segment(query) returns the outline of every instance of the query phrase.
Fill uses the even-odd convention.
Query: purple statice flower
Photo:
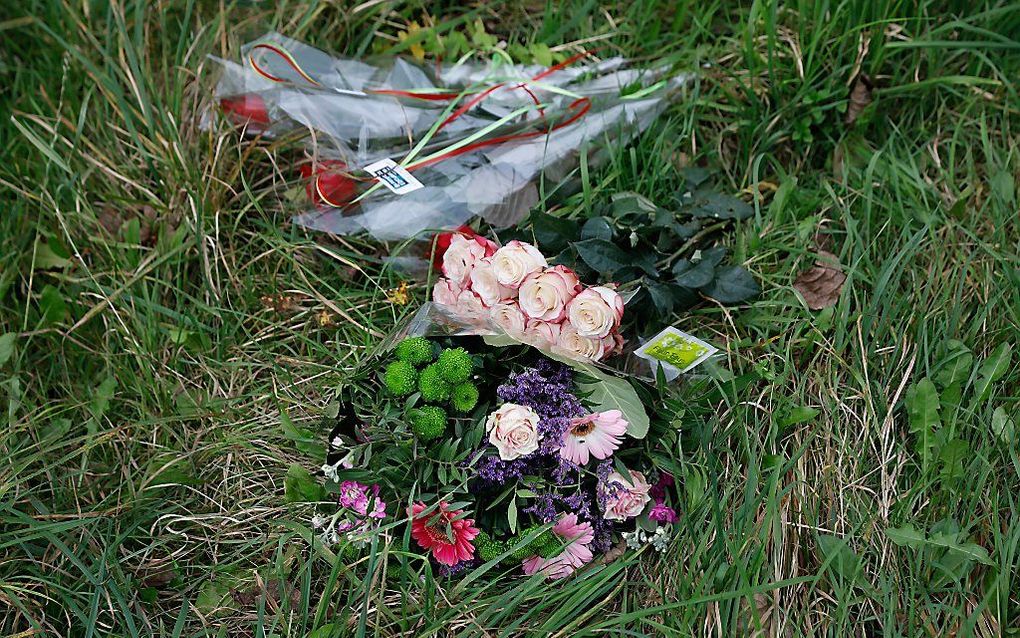
[[[598,478],[598,482],[596,488],[596,496],[600,509],[604,509],[607,502],[618,494],[622,486],[618,483],[609,481],[609,476],[613,473],[615,469],[612,462],[608,459],[601,462],[596,465],[596,474]]]
[[[521,479],[527,474],[534,474],[541,463],[539,458],[534,454],[508,461],[504,461],[497,455],[486,455],[486,449],[477,451],[475,458],[481,457],[474,465],[475,477],[485,485],[492,486],[502,486],[508,483]],[[468,464],[469,466],[474,459],[469,459]]]

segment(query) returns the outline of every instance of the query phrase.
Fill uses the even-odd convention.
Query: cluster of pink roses
[[[492,322],[512,337],[570,357],[597,361],[622,349],[623,340],[618,331],[624,310],[624,301],[614,289],[604,286],[584,286],[573,271],[563,265],[549,266],[547,260],[534,245],[515,240],[502,247],[483,237],[454,234],[442,260],[443,277],[433,288],[433,301],[457,317],[470,323]]]

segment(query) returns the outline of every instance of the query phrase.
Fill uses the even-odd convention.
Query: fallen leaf
[[[845,123],[848,127],[853,125],[863,110],[870,105],[873,99],[873,84],[869,76],[864,73],[860,73],[854,82],[849,97],[849,102],[845,118]]]
[[[838,264],[838,258],[831,253],[823,250],[818,253],[822,258],[829,258],[830,262],[817,261],[815,266],[801,273],[794,282],[793,286],[804,298],[809,308],[813,310],[821,310],[835,305],[840,295],[846,276]]]
[[[614,561],[623,556],[627,549],[626,541],[620,540],[611,548],[603,554],[600,560],[601,564],[607,564]]]

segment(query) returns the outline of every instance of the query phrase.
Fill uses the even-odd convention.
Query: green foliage
[[[299,464],[292,464],[287,472],[284,484],[284,500],[289,503],[298,502],[316,502],[325,499],[325,490],[317,478]]]
[[[389,364],[386,369],[384,375],[384,381],[386,388],[390,394],[399,397],[406,396],[414,392],[418,381],[418,374],[414,367],[409,363],[405,361],[394,361]]]
[[[438,438],[444,433],[447,425],[447,414],[441,407],[435,406],[425,406],[420,408],[416,408],[409,411],[408,416],[415,434],[423,440],[428,441]]]
[[[746,302],[759,296],[762,288],[748,271],[739,265],[721,266],[728,252],[725,247],[690,243],[701,231],[717,230],[729,222],[748,219],[755,210],[748,203],[708,186],[708,172],[697,168],[683,171],[684,180],[672,208],[660,207],[645,196],[634,192],[617,192],[606,201],[597,201],[593,214],[582,223],[535,210],[529,218],[531,232],[547,254],[557,254],[552,261],[591,271],[591,276],[606,281],[641,284],[637,294],[628,304],[628,320],[637,323],[638,330],[670,322],[674,312],[696,306],[704,295],[726,304]]]
[[[544,550],[547,554],[555,544],[558,549],[562,544],[557,537],[550,530],[546,530],[529,542],[514,550],[511,554],[512,558],[516,561],[522,561],[532,556],[541,555]],[[519,532],[507,545],[513,545],[519,543],[536,532],[542,526],[538,525],[532,525]]]
[[[398,359],[414,366],[421,366],[434,360],[434,349],[431,342],[427,339],[419,336],[420,337],[409,337],[400,342],[395,349],[395,354]]]
[[[423,369],[419,376],[418,387],[423,399],[431,403],[443,403],[449,400],[451,391],[451,386],[444,378],[438,363],[433,363]]]
[[[487,562],[494,560],[506,551],[507,547],[505,542],[492,538],[486,531],[480,531],[473,542],[477,552],[478,557]]]
[[[440,371],[442,378],[449,384],[454,385],[465,382],[470,378],[473,366],[471,355],[463,348],[448,348],[441,353],[438,359],[437,365]]]
[[[925,378],[907,390],[905,399],[910,429],[914,435],[915,449],[919,456],[923,468],[929,467],[937,453],[936,446],[936,434],[941,426],[939,411],[940,407],[938,393],[934,385],[929,378]]]
[[[478,402],[479,398],[479,390],[472,382],[463,382],[453,387],[451,394],[451,407],[456,411],[462,413],[467,413],[474,409]]]

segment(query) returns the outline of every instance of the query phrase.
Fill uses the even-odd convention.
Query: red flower
[[[270,125],[270,120],[265,102],[258,94],[244,94],[237,96],[222,98],[220,102],[221,107],[232,121],[237,124],[253,123],[260,125]],[[263,128],[256,125],[255,129]]]
[[[471,542],[480,532],[473,525],[473,519],[458,518],[464,510],[448,511],[446,502],[440,502],[439,507],[426,515],[421,513],[428,508],[422,503],[414,503],[411,508],[412,526],[411,535],[424,550],[431,550],[437,562],[451,567],[461,561],[470,560],[474,554],[474,548]]]
[[[357,183],[345,173],[348,167],[344,162],[337,160],[321,160],[314,166],[310,163],[305,163],[300,166],[301,176],[306,179],[306,192],[313,204],[317,206],[324,204],[336,207],[344,207],[357,197],[358,193]]]
[[[436,235],[432,257],[432,263],[433,267],[437,272],[441,272],[442,268],[443,258],[452,241],[452,237],[456,234],[462,235],[468,238],[481,238],[478,234],[467,225],[462,225],[455,231],[443,232]]]

